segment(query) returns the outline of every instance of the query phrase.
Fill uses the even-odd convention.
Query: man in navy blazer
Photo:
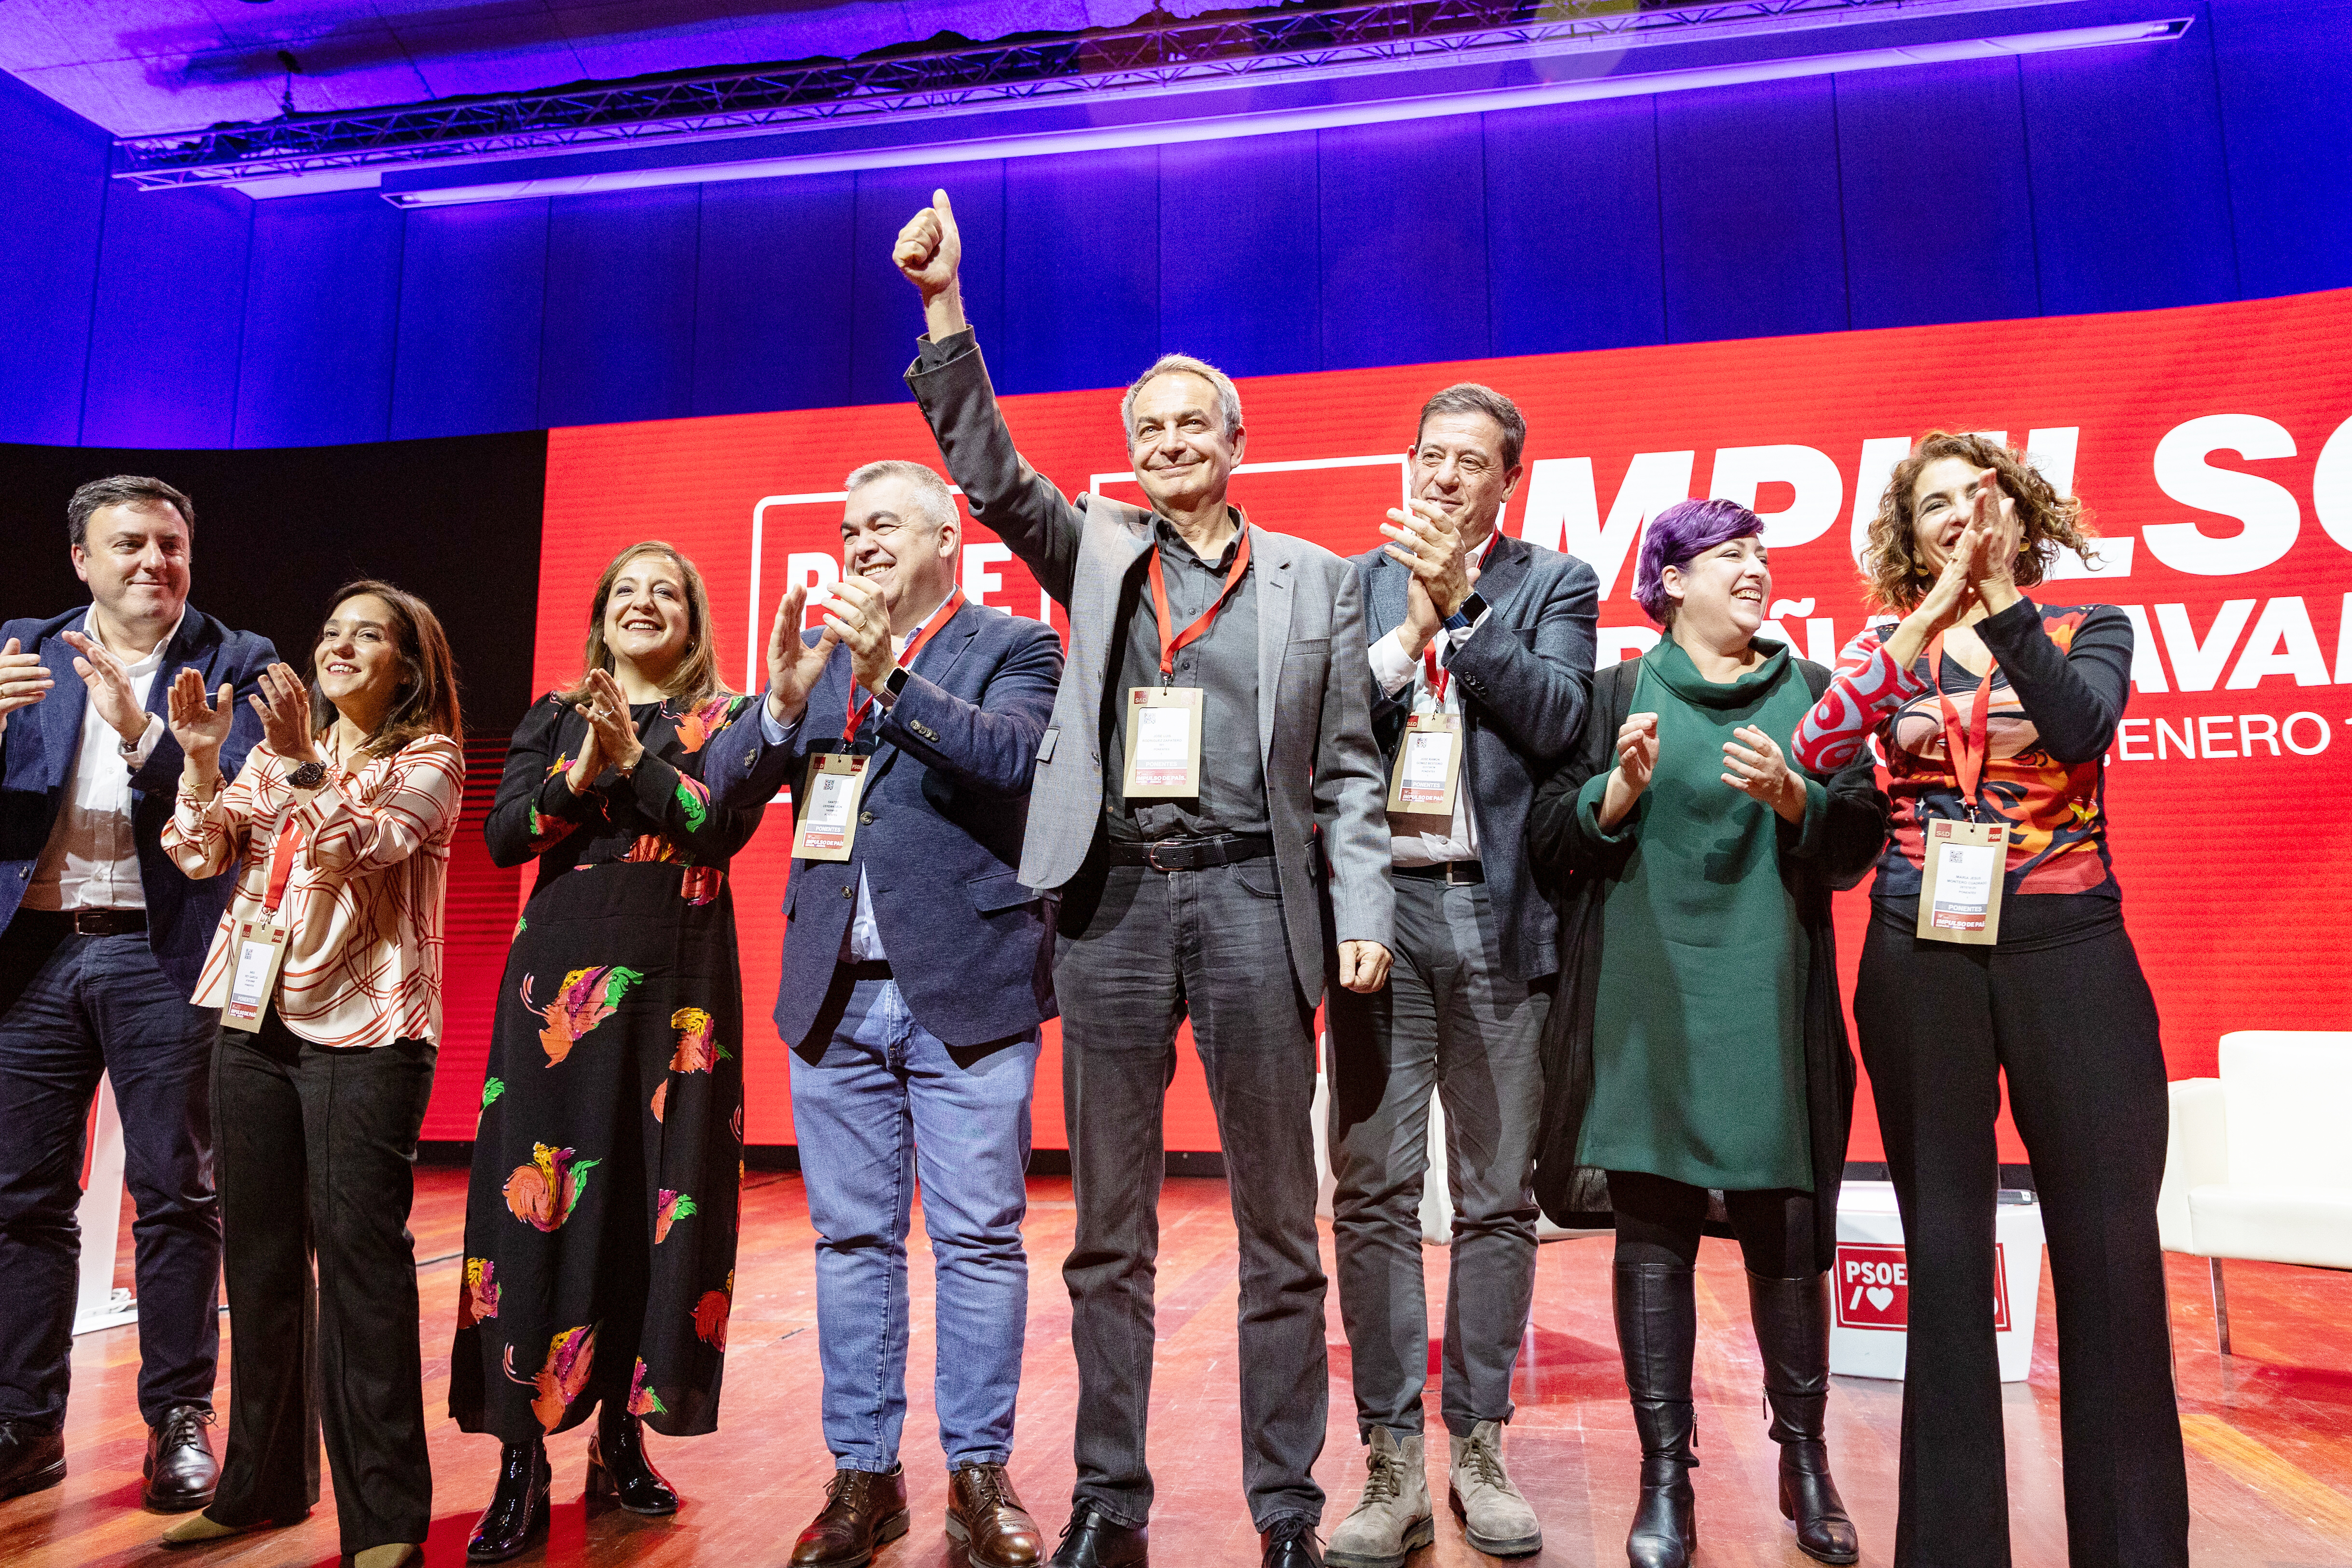
[[[142,1413],[150,1427],[144,1498],[152,1508],[183,1512],[210,1501],[217,1471],[207,1438],[216,1364],[220,1232],[212,1177],[208,1082],[219,1013],[188,1004],[232,887],[233,873],[192,882],[164,856],[159,836],[173,808],[184,758],[163,719],[172,675],[186,666],[246,695],[276,653],[267,639],[232,630],[187,605],[194,506],[180,491],[152,478],[118,476],[82,486],[68,504],[70,552],[92,603],[45,621],[14,620],[0,627],[0,1499],[56,1484],[66,1473],[62,1439],[78,1283],[79,1179],[88,1113],[102,1072],[110,1077],[124,1130],[126,1179],[134,1197]],[[241,701],[220,765],[231,776],[261,736],[257,716]]]
[[[1509,1387],[1533,1290],[1537,1209],[1529,1186],[1542,1094],[1538,1046],[1558,969],[1558,915],[1534,878],[1523,836],[1535,789],[1574,742],[1586,710],[1595,648],[1598,580],[1582,560],[1500,533],[1501,509],[1521,477],[1526,422],[1507,397],[1465,382],[1436,392],[1423,407],[1410,459],[1411,509],[1390,512],[1389,544],[1357,558],[1369,625],[1374,733],[1392,776],[1400,762],[1454,777],[1452,799],[1433,789],[1415,800],[1391,787],[1389,821],[1396,936],[1390,988],[1376,994],[1332,993],[1328,1056],[1337,1273],[1369,1481],[1359,1505],[1335,1530],[1325,1559],[1336,1568],[1392,1568],[1434,1531],[1423,1464],[1423,1395],[1428,1368],[1420,1207],[1433,1089],[1443,1098],[1454,1208],[1441,1379],[1453,1505],[1471,1546],[1507,1557],[1539,1551],[1541,1529],[1502,1462],[1502,1427],[1514,1414]]]
[[[796,832],[775,1024],[793,1048],[793,1118],[816,1249],[824,1431],[838,1469],[824,1504],[791,1554],[795,1568],[858,1563],[908,1527],[907,1490],[898,1452],[905,1414],[906,1240],[918,1175],[937,1274],[936,1403],[950,1483],[946,1526],[977,1568],[1024,1568],[1041,1559],[1039,1533],[1006,1477],[1024,1332],[1028,1277],[1021,1234],[1039,1024],[1054,1013],[1051,927],[1041,895],[1017,880],[1032,777],[1064,663],[1051,627],[964,601],[958,591],[961,530],[953,497],[937,473],[914,462],[882,461],[847,478],[843,575],[818,634],[800,631],[805,590],[794,587],[781,604],[768,647],[769,689],[759,723],[732,725],[713,740],[705,776],[721,810],[764,801],[793,787]],[[860,761],[855,780],[841,859],[811,858],[813,758],[845,753]]]

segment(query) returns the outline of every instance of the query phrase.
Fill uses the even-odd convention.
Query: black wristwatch
[[[902,693],[909,678],[909,671],[902,665],[895,667],[887,674],[883,684],[883,689],[894,703]]]
[[[1483,598],[1475,589],[1464,600],[1454,613],[1444,618],[1443,624],[1447,630],[1466,631],[1490,608]]]
[[[292,770],[288,777],[289,784],[299,789],[315,789],[326,780],[327,768],[323,761],[315,758]]]

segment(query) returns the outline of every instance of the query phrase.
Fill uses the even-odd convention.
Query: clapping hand
[[[1990,612],[1997,613],[2017,599],[2013,575],[2021,541],[2021,527],[2014,501],[1999,491],[1997,471],[1989,469],[1980,476],[1971,499],[1971,516],[1959,548],[1955,550],[1955,559],[1963,562],[1970,587]]]
[[[1784,751],[1768,734],[1752,725],[1734,729],[1735,740],[1724,743],[1725,769],[1722,781],[1743,792],[1791,822],[1802,820],[1806,795],[1803,781],[1788,766]]]
[[[889,612],[879,587],[862,578],[847,577],[835,585],[835,595],[824,613],[827,633],[851,649],[855,680],[880,695],[883,682],[896,664]]]
[[[183,667],[168,691],[169,727],[184,755],[184,781],[203,792],[218,778],[218,757],[234,726],[234,686],[224,682],[215,700],[209,700],[203,674],[194,667]]]
[[[583,793],[607,765],[633,769],[643,752],[625,695],[611,671],[600,668],[588,672],[583,698],[574,708],[589,722],[589,730],[583,740],[582,753],[566,777],[574,794]]]
[[[136,741],[144,732],[148,716],[142,706],[121,659],[98,641],[78,632],[62,632],[62,640],[78,653],[72,666],[87,685],[90,703],[101,718],[128,743]]]
[[[7,714],[39,702],[54,685],[54,679],[36,653],[20,652],[19,639],[10,638],[0,651],[0,726],[5,726]]]
[[[1632,713],[1618,732],[1615,746],[1617,760],[1609,779],[1597,813],[1601,827],[1612,828],[1626,815],[1652,780],[1659,754],[1658,716],[1654,712]]]
[[[1407,598],[1407,643],[1426,645],[1468,595],[1476,578],[1461,537],[1441,508],[1427,501],[1415,499],[1409,509],[1390,508],[1380,531],[1392,542],[1382,547],[1385,555],[1411,570]],[[1407,653],[1417,653],[1420,648],[1408,645]]]
[[[828,624],[814,644],[807,643],[801,635],[809,590],[805,584],[796,584],[782,597],[773,621],[766,653],[769,713],[780,726],[795,723],[806,708],[807,700],[841,636]]]
[[[309,691],[298,674],[282,662],[267,666],[257,678],[256,693],[247,699],[263,724],[265,739],[274,753],[289,765],[298,767],[318,758],[312,737],[312,717]]]

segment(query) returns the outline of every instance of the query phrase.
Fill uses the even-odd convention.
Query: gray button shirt
[[[1118,621],[1123,632],[1117,668],[1106,687],[1105,803],[1110,837],[1122,841],[1234,833],[1261,835],[1270,831],[1258,727],[1259,620],[1256,600],[1257,568],[1254,560],[1208,632],[1178,652],[1167,685],[1203,689],[1202,748],[1200,799],[1125,801],[1122,791],[1129,689],[1162,685],[1158,621],[1147,573],[1150,555],[1139,555],[1122,588]],[[1239,531],[1213,562],[1200,559],[1164,517],[1154,517],[1152,528],[1169,600],[1171,634],[1179,635],[1216,601],[1243,536]],[[1238,528],[1248,526],[1237,508],[1234,510]]]

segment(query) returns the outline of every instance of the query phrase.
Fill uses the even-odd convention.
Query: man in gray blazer
[[[1541,1529],[1503,1466],[1501,1427],[1513,1415],[1510,1383],[1533,1292],[1537,1207],[1529,1186],[1543,1092],[1538,1049],[1558,970],[1558,915],[1536,883],[1523,838],[1534,790],[1571,747],[1585,713],[1595,650],[1597,577],[1583,561],[1499,533],[1500,511],[1520,479],[1526,421],[1507,397],[1465,382],[1441,390],[1423,405],[1411,457],[1411,511],[1391,510],[1387,544],[1356,558],[1370,626],[1376,737],[1405,782],[1389,795],[1395,911],[1392,983],[1379,996],[1334,996],[1328,1057],[1338,1274],[1368,1480],[1357,1506],[1332,1533],[1328,1560],[1338,1568],[1398,1568],[1435,1530],[1423,1461],[1423,1397],[1428,1363],[1420,1216],[1433,1089],[1443,1097],[1454,1215],[1444,1329],[1442,1411],[1450,1439],[1450,1501],[1473,1547],[1501,1556],[1539,1551]]]
[[[1318,546],[1251,525],[1225,497],[1245,440],[1237,392],[1220,371],[1178,355],[1160,360],[1130,387],[1121,405],[1129,456],[1150,510],[1095,496],[1069,502],[1016,452],[960,302],[961,239],[944,191],[901,230],[893,258],[923,296],[928,332],[908,380],[976,521],[993,529],[1070,614],[1070,654],[1034,774],[1020,880],[1061,894],[1055,981],[1063,1019],[1064,1090],[1077,1219],[1066,1272],[1080,1381],[1073,1513],[1052,1561],[1057,1568],[1108,1568],[1145,1562],[1152,1482],[1145,1463],[1163,1103],[1179,1021],[1189,1016],[1218,1119],[1240,1241],[1239,1354],[1245,1490],[1267,1568],[1317,1568],[1323,1494],[1310,1474],[1325,1432],[1328,1380],[1310,1117],[1315,1075],[1313,1019],[1328,974],[1347,992],[1374,992],[1385,980],[1392,904],[1358,574]]]

